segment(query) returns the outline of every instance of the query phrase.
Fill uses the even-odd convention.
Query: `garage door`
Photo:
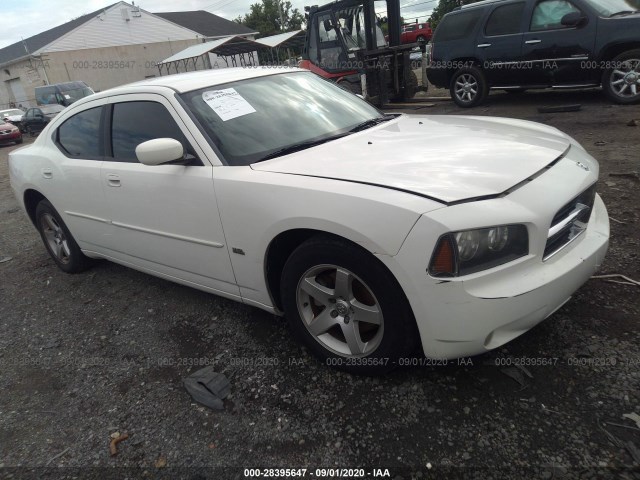
[[[21,105],[24,107],[29,107],[30,105],[25,91],[22,85],[20,78],[15,78],[17,79],[12,79],[7,82],[11,91],[13,94],[14,102],[16,106]]]

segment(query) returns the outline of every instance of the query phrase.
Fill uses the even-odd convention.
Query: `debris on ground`
[[[167,463],[167,461],[166,457],[162,456],[161,456],[157,458],[154,464],[156,468],[162,468],[166,467]]]
[[[626,285],[631,285],[640,286],[640,282],[632,279],[624,275],[620,274],[609,274],[605,275],[597,275],[591,276],[591,279],[603,279],[608,283],[614,283]],[[611,279],[613,278],[621,278],[625,281],[609,280],[605,279]]]
[[[581,104],[571,104],[573,105],[555,106],[550,106],[538,107],[539,113],[558,113],[573,112],[581,110],[582,106]]]
[[[183,380],[183,385],[195,401],[214,410],[224,410],[224,405],[223,400],[230,394],[230,383],[225,375],[214,371],[212,366],[208,366],[195,372]]]
[[[128,433],[127,435],[126,433],[121,435],[119,434],[116,436],[112,435],[111,438],[112,438],[109,445],[110,453],[111,456],[115,456],[118,452],[117,448],[117,444],[129,438]]]
[[[639,124],[638,120],[633,119],[627,123],[627,126],[634,127],[638,126]]]
[[[625,418],[629,419],[636,423],[637,427],[640,428],[640,415],[639,415],[636,413],[629,413],[627,414],[623,414],[622,417]]]
[[[619,177],[630,178],[636,180],[640,180],[640,176],[637,172],[633,171],[631,172],[613,172],[609,173],[609,176],[615,176]]]
[[[526,383],[525,379],[523,375],[519,369],[515,367],[508,367],[500,370],[500,372],[516,381],[521,387],[525,387]]]
[[[0,263],[4,263],[9,261],[12,260],[12,257],[8,256],[1,256],[0,259]]]

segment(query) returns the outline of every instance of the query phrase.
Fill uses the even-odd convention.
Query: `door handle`
[[[118,175],[114,174],[107,174],[107,182],[109,186],[114,187],[120,187],[121,185],[120,179]]]
[[[53,177],[52,170],[49,168],[43,168],[41,171],[43,178],[47,179],[51,179]]]
[[[525,44],[536,44],[541,43],[541,40],[539,39],[535,39],[531,40],[525,41]]]
[[[480,44],[476,46],[479,48],[487,48],[491,46],[493,44],[487,43],[483,44]]]

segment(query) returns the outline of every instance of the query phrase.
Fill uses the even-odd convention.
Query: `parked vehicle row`
[[[386,115],[351,93],[307,71],[239,68],[167,76],[113,89],[78,101],[51,120],[33,144],[9,153],[10,184],[57,266],[69,274],[84,270],[98,257],[286,316],[295,335],[324,362],[352,372],[377,373],[389,370],[421,349],[428,357],[443,359],[478,354],[501,346],[553,314],[600,265],[608,248],[609,226],[606,209],[595,189],[600,167],[574,139],[551,127],[521,120],[481,117]]]
[[[449,88],[453,99],[460,107],[473,107],[483,102],[491,88],[519,92],[529,89],[556,87],[561,88],[602,87],[605,93],[612,101],[623,104],[637,103],[640,99],[640,13],[634,0],[497,0],[465,5],[446,15],[438,26],[433,38],[431,60],[428,70],[428,80],[439,88]]]
[[[10,143],[21,144],[23,141],[22,134],[19,128],[11,123],[0,121],[0,145],[4,145]]]

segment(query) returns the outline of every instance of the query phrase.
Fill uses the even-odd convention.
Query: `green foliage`
[[[251,4],[249,13],[245,14],[244,18],[238,17],[235,21],[244,25],[256,31],[261,32],[259,36],[263,37],[300,29],[305,20],[304,17],[297,8],[293,8],[290,1],[274,0],[261,0],[261,3]],[[284,21],[284,25],[281,24],[277,1],[280,1]]]
[[[434,31],[438,24],[446,14],[454,10],[456,7],[472,3],[474,3],[479,0],[440,0],[438,5],[433,11],[429,21],[431,27]]]

